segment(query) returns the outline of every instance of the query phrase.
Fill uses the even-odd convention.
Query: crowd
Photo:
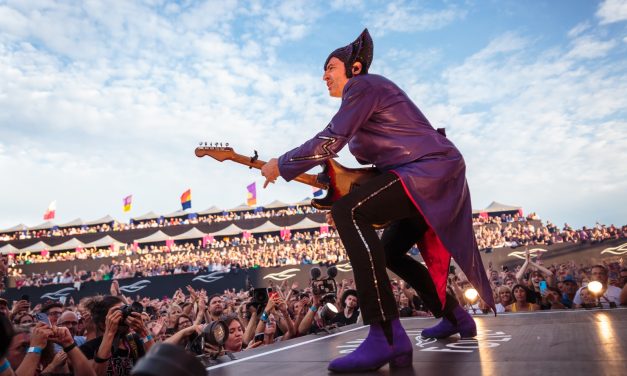
[[[269,234],[245,237],[227,237],[214,240],[204,246],[200,240],[165,246],[150,245],[142,247],[130,245],[119,247],[85,248],[78,251],[27,253],[9,255],[9,277],[14,278],[16,287],[105,280],[143,276],[151,276],[221,270],[319,263],[336,263],[347,259],[347,255],[336,233],[332,229],[323,234],[315,230],[296,232],[283,237]],[[620,228],[613,225],[608,226],[598,224],[591,228],[574,229],[566,223],[561,230],[549,221],[545,225],[527,220],[521,222],[517,216],[495,217],[491,223],[475,227],[476,238],[480,249],[489,252],[497,248],[584,242],[595,243],[610,239],[627,238],[627,225]],[[107,258],[96,271],[68,269],[64,272],[50,273],[26,273],[19,267],[26,264]]]
[[[549,245],[563,243],[598,243],[607,240],[623,238],[627,238],[627,225],[620,227],[597,224],[590,229],[585,226],[577,231],[566,223],[561,230],[549,221],[544,225],[539,225],[529,221],[525,222],[496,222],[490,225],[479,226],[474,228],[479,249],[485,251],[490,251],[495,248],[527,246],[536,245]]]
[[[83,375],[128,375],[135,364],[157,343],[167,343],[208,359],[227,352],[236,353],[340,326],[358,322],[360,317],[358,300],[353,280],[344,279],[337,284],[338,290],[333,294],[321,294],[311,287],[285,281],[265,289],[249,291],[225,290],[222,294],[208,295],[205,290],[179,289],[171,298],[127,297],[121,294],[117,280],[112,281],[110,295],[85,298],[76,304],[71,298],[65,302],[50,301],[34,306],[25,300],[10,303],[0,298],[0,314],[10,319],[15,334],[9,346],[5,364],[20,375],[78,374]],[[563,309],[590,309],[598,306],[611,307],[627,304],[627,269],[622,266],[622,259],[600,265],[576,265],[572,262],[555,265],[545,265],[527,255],[526,260],[514,270],[488,268],[499,313]],[[401,317],[430,316],[417,293],[403,281],[393,279],[391,283]],[[470,301],[464,293],[469,286],[464,276],[451,267],[448,288],[470,312],[480,314],[486,310],[482,303]],[[208,338],[208,332],[217,321],[228,334],[224,343],[200,343],[199,338]],[[591,281],[600,281],[604,289],[596,296],[586,288]]]
[[[25,274],[19,265],[39,261],[39,257],[31,259],[26,255],[18,255],[8,261],[13,267],[9,269],[8,274],[15,282],[16,287],[33,286],[43,286],[51,284],[96,281],[127,278],[156,276],[186,273],[196,273],[289,265],[312,264],[334,264],[348,260],[345,250],[334,231],[330,230],[327,234],[300,232],[293,234],[289,240],[274,236],[245,239],[231,239],[216,241],[207,248],[193,242],[169,247],[163,246],[159,247],[155,246],[139,248],[135,251],[129,248],[122,253],[118,251],[109,255],[123,256],[122,258],[110,259],[96,270],[79,270],[75,267],[55,274],[46,272]]]
[[[110,222],[94,225],[84,225],[64,227],[53,227],[49,229],[29,230],[16,231],[8,233],[0,233],[0,241],[7,241],[24,239],[70,236],[74,235],[90,233],[101,233],[115,231],[126,231],[134,229],[153,228],[183,225],[203,223],[231,222],[244,219],[263,218],[269,218],[300,214],[308,214],[318,212],[313,206],[297,206],[290,208],[236,212],[224,212],[219,214],[194,216],[190,217],[186,215],[181,217],[163,218],[144,220],[135,220],[130,223],[125,223],[114,220]]]
[[[544,265],[541,260],[533,261],[527,250],[525,262],[510,271],[506,266],[497,271],[490,263],[488,270],[491,285],[498,313],[544,310],[586,308],[593,308],[600,305],[604,307],[614,307],[627,304],[627,269],[624,265],[623,258],[607,259],[603,264],[593,265],[577,264],[573,261],[558,264]],[[471,287],[463,277],[454,272],[453,268],[449,277],[448,289],[472,312],[488,312],[488,307],[481,301],[471,302],[464,294],[465,290]],[[600,281],[604,288],[600,294],[588,290],[588,284],[593,281]]]

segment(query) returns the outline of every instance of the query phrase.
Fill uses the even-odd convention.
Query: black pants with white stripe
[[[421,239],[428,227],[423,217],[407,196],[400,180],[395,174],[388,172],[372,180],[343,197],[334,204],[331,211],[336,227],[351,262],[357,289],[360,309],[365,324],[389,320],[399,317],[399,313],[386,270],[388,268],[416,289],[425,304],[436,317],[453,317],[451,311],[457,304],[455,297],[447,294],[446,305],[443,311],[433,282],[427,270],[423,265],[407,254],[410,248]],[[375,223],[391,223],[380,240],[372,224]]]

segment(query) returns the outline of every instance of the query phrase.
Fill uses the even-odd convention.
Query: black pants
[[[437,317],[444,315],[452,318],[451,310],[457,305],[456,298],[447,294],[445,309],[443,309],[433,281],[425,267],[407,254],[410,248],[421,239],[428,228],[425,220],[407,196],[400,180],[395,174],[388,172],[372,180],[343,197],[334,204],[331,211],[338,232],[351,262],[357,289],[360,309],[365,324],[399,318],[399,313],[387,273],[386,267],[395,273],[415,289],[431,312]],[[372,224],[376,223],[391,223],[380,240]]]

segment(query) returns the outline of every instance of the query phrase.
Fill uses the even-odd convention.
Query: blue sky
[[[228,141],[239,153],[248,154],[254,149],[266,160],[299,145],[326,125],[339,106],[339,101],[328,97],[322,78],[322,65],[330,51],[351,41],[367,26],[374,38],[375,54],[371,72],[388,76],[406,91],[436,127],[446,127],[448,135],[465,156],[474,208],[482,208],[496,201],[520,206],[558,224],[591,225],[597,222],[627,225],[627,0],[584,1],[370,1],[348,0],[327,2],[227,1],[0,1],[0,171],[0,229],[18,224],[37,225],[50,201],[57,200],[57,224],[80,217],[88,221],[109,214],[123,221],[151,210],[163,214],[178,210],[180,193],[191,187],[194,211],[216,205],[227,209],[245,201],[247,184],[264,182],[258,173],[237,165],[196,158],[192,152],[199,141]],[[261,204],[278,199],[291,203],[311,195],[311,189],[298,183],[281,182],[257,193]],[[134,194],[133,211],[122,213],[122,197]],[[341,163],[357,166],[346,150],[340,156]]]

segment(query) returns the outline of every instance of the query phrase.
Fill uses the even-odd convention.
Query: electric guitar
[[[330,210],[333,203],[360,185],[380,174],[376,168],[348,168],[344,166],[332,159],[329,159],[324,162],[323,171],[316,175],[303,173],[292,180],[294,180],[308,185],[326,190],[327,192],[324,197],[312,199],[311,205],[320,210]],[[195,149],[195,156],[200,157],[209,156],[221,162],[228,160],[253,168],[260,169],[266,162],[258,159],[257,151],[251,158],[234,152],[233,148],[219,144],[210,145],[202,144]]]

